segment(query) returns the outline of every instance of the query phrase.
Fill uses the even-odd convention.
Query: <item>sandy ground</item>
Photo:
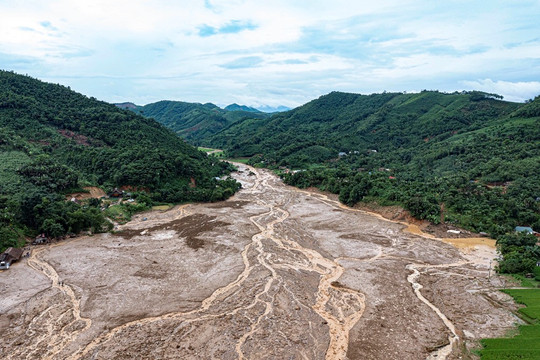
[[[432,236],[422,238],[420,230],[404,231],[406,226],[357,209],[349,209],[323,194],[287,187],[269,172],[240,165],[240,171],[235,175],[244,189],[227,202],[178,206],[168,211],[154,211],[138,215],[116,233],[83,237],[48,246],[35,247],[31,255],[0,275],[0,287],[3,296],[0,300],[0,356],[9,359],[400,359],[450,359],[471,358],[468,349],[476,346],[478,338],[502,335],[519,320],[510,313],[514,306],[510,298],[495,290],[505,284],[489,269],[496,252],[488,240],[453,239],[460,248]]]

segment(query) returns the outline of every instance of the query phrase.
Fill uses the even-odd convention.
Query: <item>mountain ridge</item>
[[[146,117],[152,118],[166,126],[190,143],[197,145],[208,145],[206,139],[233,123],[247,118],[254,119],[263,119],[270,115],[251,108],[234,104],[229,105],[229,110],[222,109],[216,105],[211,103],[202,104],[179,101],[163,100],[157,102],[134,108],[130,106],[128,109]]]
[[[223,108],[224,110],[231,111],[242,111],[258,113],[261,112],[255,108],[244,105],[239,105],[235,103],[233,103]]]
[[[447,137],[482,126],[483,122],[506,115],[523,105],[491,99],[488,94],[476,92],[447,94],[428,91],[416,94],[390,93],[365,95],[335,92],[322,96],[288,112],[275,115],[259,122],[247,120],[233,124],[213,137],[209,142],[217,147],[229,149],[232,156],[252,156],[259,152],[271,157],[268,151],[277,155],[267,160],[280,162],[284,165],[302,165],[298,160],[286,161],[291,156],[301,149],[300,145],[290,149],[293,144],[309,144],[326,148],[328,152],[327,160],[344,151],[366,151],[378,148],[399,149],[412,145],[416,146],[435,137]],[[470,100],[479,96],[484,96],[478,100]]]

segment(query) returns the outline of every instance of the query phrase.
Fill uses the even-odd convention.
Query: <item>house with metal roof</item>
[[[9,247],[5,252],[0,255],[0,270],[10,269],[9,268],[13,262],[19,260],[22,255],[24,251],[23,249],[19,248],[15,248]]]
[[[530,227],[516,226],[515,228],[515,232],[520,232],[518,233],[525,232],[523,233],[533,234],[533,229]]]

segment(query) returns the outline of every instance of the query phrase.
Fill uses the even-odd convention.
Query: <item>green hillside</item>
[[[402,164],[401,157],[410,157],[415,155],[407,151],[430,141],[434,143],[456,135],[482,128],[490,121],[513,111],[520,105],[483,97],[480,93],[464,94],[447,94],[426,91],[419,94],[390,93],[367,95],[350,94],[334,92],[287,112],[276,115],[264,121],[253,121],[247,120],[233,124],[212,139],[212,145],[229,149],[232,156],[252,156],[256,154],[264,154],[266,160],[284,165],[300,167],[314,162],[311,149],[315,152],[321,161],[335,158],[339,152],[358,152],[365,153],[373,150],[390,155],[396,164]],[[401,154],[394,154],[395,150],[399,150]]]
[[[238,121],[246,119],[262,119],[268,117],[268,115],[251,108],[234,104],[231,105],[224,110],[215,105],[210,103],[204,104],[175,101],[160,101],[154,103],[132,109],[138,113],[156,120],[172,130],[192,144],[205,146],[208,145],[207,139],[224,128]]]
[[[334,92],[287,112],[257,121],[248,119],[234,123],[215,135],[209,142],[215,147],[223,149],[232,157],[251,157],[251,164],[277,169],[285,167],[304,170],[283,176],[286,183],[302,187],[313,186],[339,194],[342,202],[353,205],[360,201],[403,206],[418,218],[458,225],[477,232],[486,232],[497,238],[512,232],[516,225],[529,226],[540,232],[540,97],[527,104],[505,102],[497,95],[475,92],[446,94],[434,91],[424,91],[416,94],[390,93],[363,95]],[[510,247],[508,259],[519,260],[519,265],[501,263],[501,269],[508,272],[530,271],[531,264],[540,257],[540,248],[532,246]],[[517,244],[531,242],[522,240],[511,240]]]
[[[0,71],[0,248],[16,244],[22,233],[43,232],[56,236],[89,228],[99,231],[107,225],[96,203],[94,207],[64,201],[64,195],[87,185],[95,185],[107,189],[123,186],[144,189],[140,194],[139,203],[155,201],[178,202],[192,200],[204,201],[221,199],[229,196],[238,188],[235,181],[217,181],[213,179],[228,170],[228,165],[216,161],[186,143],[172,132],[155,121],[72,91],[66,87],[47,83],[10,72]]]

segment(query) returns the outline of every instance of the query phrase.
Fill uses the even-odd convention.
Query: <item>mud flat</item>
[[[71,241],[34,249],[32,256],[0,275],[0,288],[5,296],[0,301],[0,356],[9,359],[398,359],[459,359],[482,337],[501,336],[518,321],[510,312],[514,305],[511,300],[496,290],[503,283],[489,268],[495,249],[479,244],[465,251],[438,239],[403,231],[406,226],[358,210],[348,209],[322,194],[298,190],[284,185],[271,173],[239,164],[240,171],[235,175],[244,189],[227,202],[178,206],[166,211],[154,211],[137,216],[117,233],[78,238]]]

